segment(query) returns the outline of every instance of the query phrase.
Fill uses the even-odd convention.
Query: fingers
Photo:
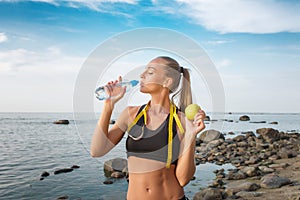
[[[205,128],[204,120],[206,116],[205,112],[203,110],[199,110],[197,114],[195,115],[194,119],[193,124],[198,127],[198,130],[199,132]]]
[[[204,120],[206,116],[206,114],[203,110],[199,110],[197,114],[195,115],[194,119],[200,119]]]
[[[116,86],[117,84],[122,82],[122,76],[120,76],[119,75],[118,80],[110,81],[107,83],[106,87],[110,88],[110,89]]]
[[[122,76],[119,76],[118,79],[119,82],[122,82]]]
[[[122,78],[120,75],[117,80],[107,82],[107,84],[105,86],[105,90],[109,97],[114,97],[109,99],[112,100],[114,100],[116,102],[121,98],[123,97],[126,91],[126,86],[122,87],[120,83],[122,82]]]

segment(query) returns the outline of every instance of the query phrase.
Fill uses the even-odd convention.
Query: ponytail
[[[183,77],[182,78],[182,82],[180,95],[178,104],[179,108],[183,113],[185,109],[189,104],[193,103],[192,102],[192,96],[190,82],[190,74],[187,68],[179,67],[181,68],[180,72],[181,71]]]

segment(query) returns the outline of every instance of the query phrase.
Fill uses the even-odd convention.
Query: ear
[[[166,78],[164,82],[163,83],[163,87],[168,87],[170,90],[170,88],[173,83],[173,79],[171,78]]]

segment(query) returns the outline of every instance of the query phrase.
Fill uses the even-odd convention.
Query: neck
[[[170,108],[170,104],[169,93],[167,92],[164,92],[160,93],[150,95],[152,96],[150,103],[149,111],[150,111],[156,114],[161,114],[161,113],[165,114],[169,113]]]

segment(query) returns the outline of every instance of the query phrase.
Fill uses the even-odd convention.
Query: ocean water
[[[103,165],[105,161],[117,157],[126,158],[125,145],[125,136],[121,141],[114,149],[102,158],[91,158],[89,154],[89,146],[91,138],[96,122],[96,117],[90,118],[74,119],[73,113],[0,113],[0,199],[55,199],[60,196],[66,195],[71,199],[94,199],[113,200],[126,199],[127,181],[124,179],[116,180],[112,185],[106,185],[102,182],[106,180],[103,170]],[[237,135],[247,131],[254,131],[259,128],[268,127],[287,132],[300,132],[300,114],[277,113],[234,113],[232,114],[209,114],[213,122],[207,122],[207,129],[216,129],[226,134],[231,131]],[[232,167],[231,165],[219,166],[210,163],[197,166],[196,176],[196,180],[191,181],[185,188],[186,195],[191,199],[200,189],[208,186],[214,178],[213,170],[223,168],[227,169]],[[80,168],[68,173],[54,175],[54,171],[58,169],[70,167],[77,164]],[[70,125],[55,125],[53,122],[60,119],[66,119],[70,120]],[[251,118],[251,121],[243,122],[238,120],[240,116],[246,114]],[[40,181],[40,176],[45,171],[49,172],[50,176]],[[269,122],[277,121],[279,125],[269,124]],[[250,122],[266,121],[266,123],[250,123]],[[233,120],[233,122],[224,121],[224,119]]]

